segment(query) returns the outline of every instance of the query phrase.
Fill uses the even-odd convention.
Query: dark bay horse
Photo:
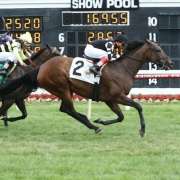
[[[0,98],[2,102],[2,104],[0,108],[0,115],[1,115],[5,125],[6,126],[8,125],[7,121],[15,121],[26,118],[27,117],[27,113],[24,99],[31,93],[27,87],[23,86],[17,89],[16,91],[17,95],[16,98],[13,98],[13,93],[10,94],[4,98],[0,95]],[[37,68],[46,61],[52,57],[60,55],[58,50],[56,48],[52,47],[49,47],[47,44],[46,48],[44,48],[40,50],[36,53],[32,55],[31,60],[32,61],[27,60],[27,64],[29,64],[29,65],[25,67],[19,65],[18,64],[16,68],[10,75],[7,79],[7,83],[10,80],[15,79],[34,69],[35,68]],[[22,116],[8,118],[7,113],[8,109],[15,103],[21,112],[22,114]]]
[[[140,104],[131,99],[127,97],[131,88],[132,88],[135,76],[144,63],[152,62],[158,65],[162,65],[164,69],[171,69],[173,64],[169,57],[165,53],[156,43],[147,40],[144,42],[133,42],[128,45],[126,54],[121,58],[111,62],[104,67],[102,71],[99,94],[99,100],[105,102],[113,112],[117,115],[117,119],[107,120],[103,120],[99,119],[94,122],[106,125],[115,123],[120,122],[125,118],[119,106],[118,105],[120,104],[133,107],[138,111],[140,119],[140,134],[143,138],[145,131],[145,123],[143,114],[143,110]],[[86,116],[76,111],[73,104],[72,97],[72,93],[74,92],[79,95],[88,98],[92,98],[93,85],[74,79],[69,78],[69,72],[72,62],[73,58],[58,56],[60,57],[55,57],[43,64],[38,70],[28,73],[21,78],[17,79],[9,84],[5,87],[0,89],[0,93],[5,95],[21,85],[24,84],[28,85],[31,82],[32,87],[37,85],[45,89],[55,95],[61,98],[62,102],[61,101],[60,111],[64,112],[71,116],[77,120],[82,123],[90,129],[93,129],[97,133],[101,131],[101,129],[90,122]],[[32,82],[32,77],[36,77],[34,78]]]

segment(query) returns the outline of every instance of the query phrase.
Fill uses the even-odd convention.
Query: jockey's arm
[[[21,53],[19,45],[15,42],[14,42],[12,47],[13,51],[13,52],[15,55],[18,61],[22,66],[26,66],[26,65],[23,61],[23,56],[22,58]]]
[[[32,57],[31,56],[33,52],[34,51],[32,51],[29,49],[25,49],[25,53],[27,57],[26,58]]]

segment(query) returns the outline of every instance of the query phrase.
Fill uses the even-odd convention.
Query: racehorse
[[[27,112],[24,99],[30,94],[31,90],[29,91],[30,90],[26,87],[22,86],[16,91],[17,95],[16,98],[14,98],[12,97],[13,93],[8,95],[6,98],[1,97],[1,94],[0,97],[2,104],[0,108],[0,115],[3,116],[4,124],[6,126],[8,125],[8,121],[15,121],[23,119],[27,117]],[[46,48],[44,48],[40,50],[36,53],[32,55],[31,60],[30,59],[28,60],[27,61],[28,66],[25,67],[18,64],[14,71],[8,76],[7,81],[20,77],[26,73],[24,72],[27,72],[33,69],[38,67],[46,61],[52,57],[59,55],[60,55],[58,50],[54,47],[49,47],[47,44]],[[8,118],[7,113],[8,109],[15,103],[21,112],[22,114],[22,116]]]
[[[171,60],[165,53],[158,44],[148,40],[141,42],[135,42],[129,43],[127,47],[127,51],[124,56],[118,59],[107,64],[102,70],[102,74],[100,82],[99,93],[99,100],[105,102],[113,112],[117,115],[117,119],[107,120],[103,120],[99,119],[94,122],[107,125],[120,122],[125,118],[119,106],[118,105],[120,104],[133,107],[138,111],[140,119],[140,129],[139,131],[142,138],[145,132],[145,123],[142,106],[137,102],[127,97],[131,88],[132,88],[135,77],[138,71],[145,63],[150,62],[160,65],[165,69],[170,69],[174,66]],[[101,129],[89,121],[86,116],[76,111],[73,104],[72,97],[73,92],[83,97],[88,98],[92,98],[93,85],[79,80],[73,79],[69,77],[69,72],[73,59],[74,58],[59,56],[53,58],[40,66],[40,68],[29,73],[27,73],[22,77],[11,82],[6,87],[0,88],[0,93],[5,95],[23,84],[27,86],[31,84],[32,88],[37,85],[45,89],[56,96],[61,98],[61,102],[60,111],[66,113],[74,118],[89,128],[95,130],[96,133],[100,133]]]

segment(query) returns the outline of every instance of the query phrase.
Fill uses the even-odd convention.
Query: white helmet
[[[30,33],[31,32],[27,32],[25,33],[20,35],[19,39],[30,44],[32,43],[32,37]]]

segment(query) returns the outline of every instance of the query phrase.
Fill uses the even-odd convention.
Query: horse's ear
[[[47,43],[46,46],[48,49],[51,49],[49,45]]]
[[[149,44],[151,44],[151,41],[147,39],[145,41]]]
[[[52,53],[57,55],[60,56],[61,54],[59,50],[58,51],[57,47],[53,47],[52,49]]]

